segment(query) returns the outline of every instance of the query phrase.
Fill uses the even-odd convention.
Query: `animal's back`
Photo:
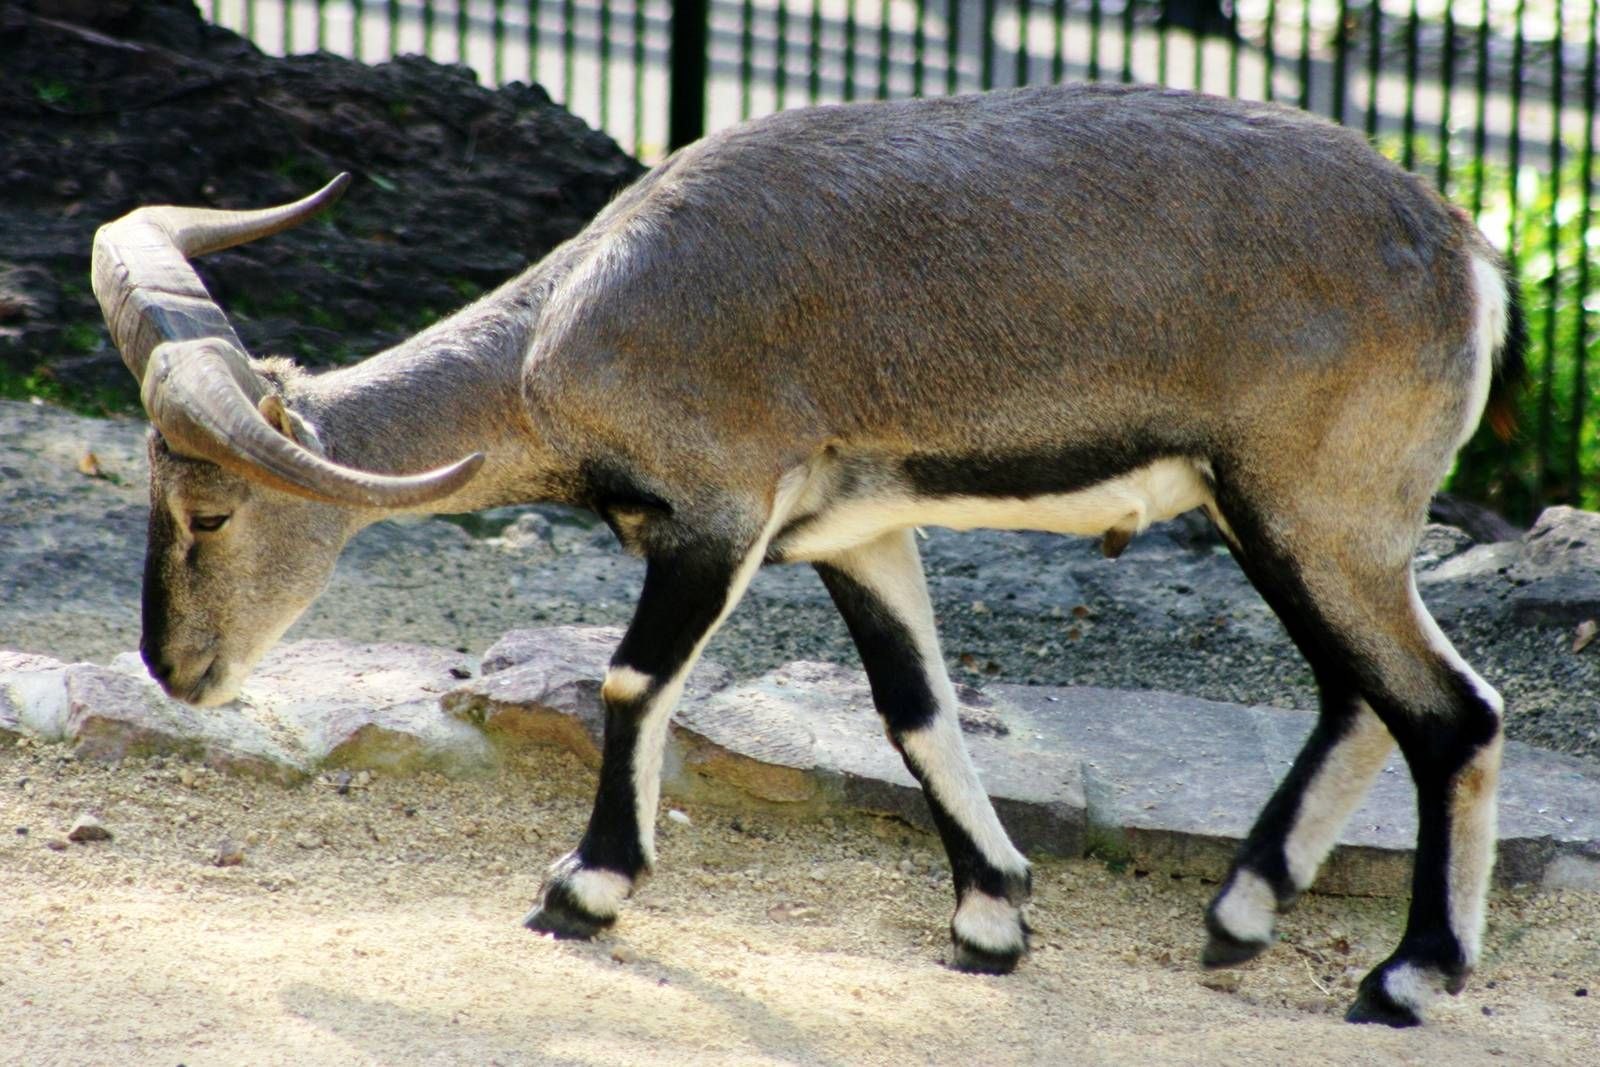
[[[549,333],[582,374],[589,359],[638,380],[655,405],[681,387],[691,409],[713,389],[735,397],[755,428],[897,448],[1009,451],[1164,435],[1159,452],[1256,408],[1305,403],[1304,388],[1326,376],[1387,378],[1398,388],[1454,376],[1473,322],[1470,253],[1483,250],[1473,229],[1417,179],[1377,156],[1357,134],[1287,108],[1142,87],[1064,86],[975,96],[792,111],[722,132],[670,159],[601,216],[587,278],[565,291],[564,328]],[[1164,382],[1183,403],[1163,408]],[[1273,398],[1275,380],[1301,392]]]

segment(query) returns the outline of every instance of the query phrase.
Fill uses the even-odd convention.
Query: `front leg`
[[[602,762],[595,805],[586,832],[576,850],[555,864],[524,924],[533,930],[565,938],[588,938],[615,922],[622,902],[654,863],[654,836],[662,758],[669,719],[700,651],[741,594],[759,561],[765,542],[742,553],[715,545],[649,559],[642,594],[629,628],[612,659],[601,690],[605,716]]]
[[[968,754],[959,725],[955,693],[946,672],[913,532],[903,529],[815,565],[844,619],[862,658],[876,705],[890,738],[922,787],[934,822],[950,859],[958,904],[951,924],[955,968],[984,973],[1010,973],[1026,950],[1028,929],[1021,913],[1030,889],[1030,869],[1001,826]]]

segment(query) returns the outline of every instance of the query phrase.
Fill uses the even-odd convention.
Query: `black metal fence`
[[[1529,310],[1533,384],[1525,399],[1522,435],[1508,447],[1483,437],[1468,447],[1454,486],[1522,517],[1554,501],[1600,507],[1600,377],[1591,370],[1600,351],[1600,262],[1589,250],[1600,245],[1594,214],[1598,0],[677,0],[200,0],[202,11],[275,53],[326,49],[372,62],[410,51],[472,66],[484,82],[538,81],[557,99],[650,162],[705,132],[753,116],[804,104],[949,93],[1061,80],[1143,81],[1289,103],[1364,129],[1379,147],[1467,207],[1517,264]]]

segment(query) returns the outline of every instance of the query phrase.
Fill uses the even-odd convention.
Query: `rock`
[[[79,815],[66,834],[67,840],[76,843],[82,843],[112,840],[113,834],[93,815],[87,812]]]
[[[692,819],[684,812],[675,808],[671,808],[666,811],[666,817],[671,821],[684,826],[688,826],[692,825]]]
[[[67,840],[56,838],[46,839],[44,843],[46,848],[52,851],[61,852],[67,850],[69,846]]]
[[[1546,508],[1522,540],[1524,552],[1507,573],[1515,588],[1511,595],[1513,617],[1520,622],[1571,626],[1600,615],[1600,514],[1564,507]]]
[[[306,850],[313,850],[320,849],[325,844],[325,840],[320,834],[306,830],[296,831],[293,837],[294,844],[299,848]]]
[[[569,750],[592,766],[599,766],[604,714],[599,692],[608,662],[621,638],[621,630],[609,627],[566,626],[536,631],[513,631],[491,646],[483,658],[483,676],[456,687],[443,698],[442,705],[449,715],[482,728],[498,746],[551,745]],[[715,663],[702,659],[691,674],[683,699],[688,703],[728,685],[732,674]]]
[[[1242,985],[1241,975],[1237,971],[1226,970],[1203,973],[1199,980],[1201,987],[1225,993],[1237,993]]]

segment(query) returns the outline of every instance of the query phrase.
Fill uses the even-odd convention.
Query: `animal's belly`
[[[900,489],[870,498],[854,498],[825,504],[776,538],[770,556],[788,561],[824,560],[893,530],[914,526],[939,526],[961,530],[978,528],[1027,529],[1098,537],[1111,529],[1134,535],[1148,526],[1210,502],[1210,491],[1197,460],[1169,457],[1079,491],[1023,497],[991,497],[976,495],[916,496]]]

